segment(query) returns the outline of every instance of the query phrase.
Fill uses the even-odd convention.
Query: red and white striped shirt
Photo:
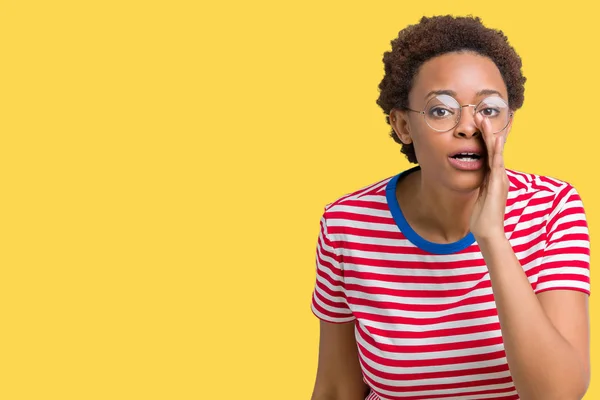
[[[395,193],[398,179],[420,167],[416,167],[345,196],[326,206],[320,224],[316,261],[316,283],[312,298],[312,311],[320,319],[334,323],[354,322],[360,362],[364,380],[372,389],[366,400],[418,400],[432,399],[454,400],[514,400],[518,398],[507,364],[496,307],[486,264],[472,233],[455,243],[443,244],[429,242],[418,235],[407,223],[399,207]],[[553,178],[507,170],[510,186],[505,215],[505,232],[528,278],[535,293],[555,289],[571,289],[590,294],[589,253],[589,234],[583,205],[576,189],[568,183]]]

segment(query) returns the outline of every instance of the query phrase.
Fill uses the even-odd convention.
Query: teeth
[[[452,157],[454,158],[463,161],[468,162],[472,162],[477,161],[480,159],[480,155],[476,153],[468,153],[464,152],[466,153],[459,153]]]

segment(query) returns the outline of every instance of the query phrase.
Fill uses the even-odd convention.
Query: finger
[[[494,134],[491,131],[491,124],[489,120],[481,115],[482,114],[477,113],[475,117],[475,121],[477,126],[481,132],[486,147],[488,158],[488,166],[492,169],[492,164],[495,146]]]
[[[492,196],[500,195],[505,193],[508,180],[504,163],[504,159],[503,152],[506,135],[499,135],[494,138],[495,145],[493,159],[493,166],[489,174],[490,179],[487,191],[491,193]]]
[[[504,159],[503,154],[505,139],[505,135],[500,135],[493,138],[495,139],[494,144],[495,144],[494,149],[492,164],[492,169],[504,169]]]

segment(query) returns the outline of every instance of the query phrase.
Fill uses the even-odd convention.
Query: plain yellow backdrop
[[[317,361],[318,323],[310,311],[318,222],[324,205],[340,196],[398,172],[409,166],[388,134],[388,128],[375,102],[383,71],[381,57],[399,30],[426,14],[480,15],[486,25],[503,30],[522,57],[527,78],[525,107],[518,112],[505,154],[508,168],[558,177],[574,184],[584,198],[592,237],[592,261],[600,220],[599,160],[598,77],[599,8],[596,2],[528,3],[524,1],[484,2],[436,1],[329,2],[65,1],[0,1],[0,235],[0,399],[37,399],[309,399]],[[586,400],[600,399],[600,340],[592,339],[593,381]],[[591,298],[592,333],[600,328],[598,293]]]

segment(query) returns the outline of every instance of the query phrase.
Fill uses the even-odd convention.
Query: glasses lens
[[[501,97],[488,97],[481,102],[474,111],[490,121],[492,133],[496,133],[502,131],[508,125],[510,117],[510,113],[508,105]]]
[[[427,123],[432,129],[443,132],[453,129],[458,123],[460,116],[460,105],[453,97],[446,95],[439,95],[429,100],[426,106],[425,113],[425,119]]]

